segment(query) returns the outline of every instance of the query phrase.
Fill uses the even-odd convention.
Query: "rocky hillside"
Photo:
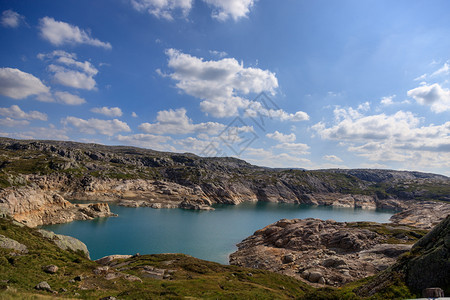
[[[450,214],[439,224],[435,227],[415,244],[407,255],[402,256],[398,262],[383,272],[371,279],[362,286],[354,290],[359,296],[368,297],[375,295],[390,285],[393,278],[397,278],[399,282],[406,285],[413,292],[419,295],[423,293],[426,288],[437,288],[442,290],[446,296],[450,295]],[[432,298],[431,295],[423,295],[423,296]]]
[[[321,170],[311,171],[291,169],[271,169],[254,166],[236,158],[211,158],[199,157],[192,154],[175,154],[131,147],[52,141],[28,141],[0,138],[0,210],[32,225],[62,222],[96,216],[95,209],[86,214],[86,208],[72,207],[61,199],[114,201],[126,206],[177,207],[189,209],[210,209],[213,203],[237,204],[246,201],[268,201],[369,208],[387,208],[400,210],[415,209],[415,213],[420,213],[422,205],[430,201],[450,202],[450,178],[441,175],[387,170]],[[101,209],[100,214],[108,214],[107,207],[96,207]],[[60,213],[68,207],[72,209],[70,214]],[[65,217],[53,218],[57,213]]]

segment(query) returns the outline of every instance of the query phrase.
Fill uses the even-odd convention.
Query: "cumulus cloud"
[[[286,152],[296,155],[307,154],[309,154],[308,149],[310,148],[307,144],[301,143],[282,143],[277,145],[273,148],[277,149],[281,149]]]
[[[45,17],[39,20],[39,27],[41,36],[55,46],[59,46],[67,44],[75,45],[78,44],[85,44],[97,47],[101,47],[106,49],[110,49],[112,48],[111,44],[107,42],[103,42],[95,38],[91,37],[89,32],[81,29],[77,26],[61,21],[57,21],[50,17]]]
[[[186,17],[189,13],[192,7],[192,0],[131,0],[132,6],[137,10],[143,12],[147,12],[155,17],[164,19],[169,20],[173,20],[173,15],[179,13],[182,17]]]
[[[384,97],[380,100],[380,104],[384,105],[385,106],[389,106],[394,104],[393,100],[396,96],[397,95],[393,95]]]
[[[118,141],[124,144],[156,150],[165,151],[177,151],[174,147],[166,143],[173,140],[169,137],[159,135],[147,134],[122,135],[119,134],[114,138]]]
[[[30,124],[30,122],[26,120],[18,120],[7,117],[8,118],[0,118],[0,125],[6,127],[14,127],[25,126]]]
[[[3,25],[1,26],[15,28],[19,26],[22,21],[23,23],[24,18],[23,16],[16,12],[11,10],[7,10],[2,12],[0,23]]]
[[[52,123],[47,127],[33,127],[29,128],[25,131],[21,131],[12,133],[7,133],[4,135],[12,138],[23,139],[34,139],[57,140],[69,140],[65,129],[56,128]]]
[[[82,98],[77,95],[72,94],[68,92],[57,91],[53,93],[51,93],[41,94],[37,96],[37,100],[43,102],[50,102],[68,105],[80,105],[86,103],[86,100]]]
[[[236,115],[239,108],[247,107],[250,102],[237,94],[259,93],[265,91],[273,93],[278,86],[278,82],[275,74],[267,70],[263,70],[258,68],[246,68],[234,58],[226,58],[219,60],[204,61],[203,59],[186,54],[174,49],[167,49],[166,54],[169,58],[168,65],[173,71],[173,73],[166,75],[177,81],[176,87],[188,94],[202,100],[200,106],[203,111],[217,117],[226,117]]]
[[[265,107],[263,103],[256,101],[249,101],[247,106],[245,110],[244,116],[247,117],[257,118],[266,117],[270,119],[277,119],[283,121],[289,121],[296,122],[305,121],[309,120],[309,116],[306,112],[300,111],[294,113],[289,113],[277,107],[275,108]]]
[[[255,0],[202,0],[209,5],[213,7],[212,17],[217,19],[221,21],[224,21],[230,18],[234,19],[235,21],[239,19],[247,16],[251,8],[254,4]]]
[[[132,112],[131,116],[134,118],[138,118],[138,115],[134,112]]]
[[[9,107],[10,108],[4,107],[0,108],[0,115],[3,116],[15,119],[36,120],[46,121],[47,119],[47,114],[36,111],[29,111],[28,113],[23,111],[18,105],[13,105]]]
[[[450,90],[442,88],[439,84],[436,83],[431,85],[424,85],[413,89],[408,91],[407,94],[410,98],[411,97],[416,100],[419,104],[424,105],[429,105],[432,111],[438,113],[444,112],[450,110]]]
[[[120,132],[130,132],[131,130],[127,123],[121,121],[117,119],[109,120],[102,120],[93,118],[86,120],[79,118],[70,116],[63,119],[62,122],[65,125],[70,125],[78,129],[80,132],[88,134],[101,134],[109,136],[112,136]]]
[[[186,114],[186,109],[180,108],[172,111],[172,109],[168,110],[159,111],[156,118],[157,122],[155,123],[143,123],[139,125],[139,129],[143,132],[147,133],[162,134],[179,134],[198,133],[217,134],[225,128],[225,125],[219,123],[213,122],[209,122],[194,124],[190,118]]]
[[[295,154],[294,155],[287,153],[276,153],[271,150],[273,149],[253,148],[248,148],[243,154],[242,158],[251,163],[257,165],[278,168],[290,168],[303,167],[311,165],[311,161],[308,159],[299,156]]]
[[[92,112],[105,115],[111,117],[119,117],[123,115],[122,110],[118,107],[110,107],[112,108],[106,107],[95,107],[97,108],[92,108],[91,111]]]
[[[322,159],[324,159],[331,162],[343,162],[343,160],[337,156],[335,155],[326,155],[322,157],[324,158]]]
[[[283,143],[288,142],[292,142],[296,140],[296,137],[294,133],[288,134],[284,134],[277,131],[274,131],[276,132],[266,134],[267,137],[278,141]]]
[[[353,115],[348,112],[344,118],[340,117],[336,118],[334,125],[328,126],[322,122],[315,124],[312,128],[322,139],[333,140],[346,143],[348,150],[366,158],[372,161],[394,161],[401,162],[405,166],[412,163],[417,165],[410,167],[416,169],[420,166],[427,168],[433,166],[443,167],[445,165],[450,167],[450,122],[439,125],[420,126],[421,120],[410,112],[399,111],[391,115],[382,114],[372,115]],[[335,114],[343,113],[335,110]]]
[[[36,95],[49,92],[49,88],[42,83],[41,80],[31,74],[23,72],[21,70],[13,68],[0,68],[0,94],[14,99],[23,99],[27,97],[32,95]]]
[[[53,81],[58,84],[80,89],[92,90],[96,88],[96,82],[93,77],[99,72],[89,61],[80,62],[82,61],[76,61],[77,57],[75,53],[69,53],[61,50],[57,50],[50,53],[44,54],[38,54],[38,58],[42,60],[47,59],[52,63],[48,66],[48,70],[53,73]]]

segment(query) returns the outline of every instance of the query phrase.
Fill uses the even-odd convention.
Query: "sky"
[[[52,0],[0,0],[0,136],[21,139],[67,140],[110,145],[130,145],[162,151],[188,152],[203,156],[234,156],[260,166],[309,169],[332,168],[372,168],[422,171],[450,175],[450,2],[446,0],[207,0]]]

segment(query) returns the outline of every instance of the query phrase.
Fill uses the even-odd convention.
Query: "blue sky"
[[[131,145],[164,151],[189,152],[205,156],[236,156],[258,165],[274,167],[327,168],[382,168],[425,171],[450,175],[450,17],[450,1],[390,1],[210,0],[126,0],[68,1],[0,0],[0,136],[24,139],[50,139],[100,143],[111,145]]]

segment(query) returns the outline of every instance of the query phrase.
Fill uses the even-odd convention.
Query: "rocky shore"
[[[318,285],[340,286],[350,282],[376,274],[394,264],[400,255],[410,250],[414,242],[424,235],[427,231],[408,226],[395,224],[382,224],[365,222],[343,223],[330,220],[324,221],[316,219],[295,219],[291,220],[283,219],[258,231],[238,244],[238,251],[230,255],[230,264],[240,266],[268,270],[297,278],[309,284]]]

